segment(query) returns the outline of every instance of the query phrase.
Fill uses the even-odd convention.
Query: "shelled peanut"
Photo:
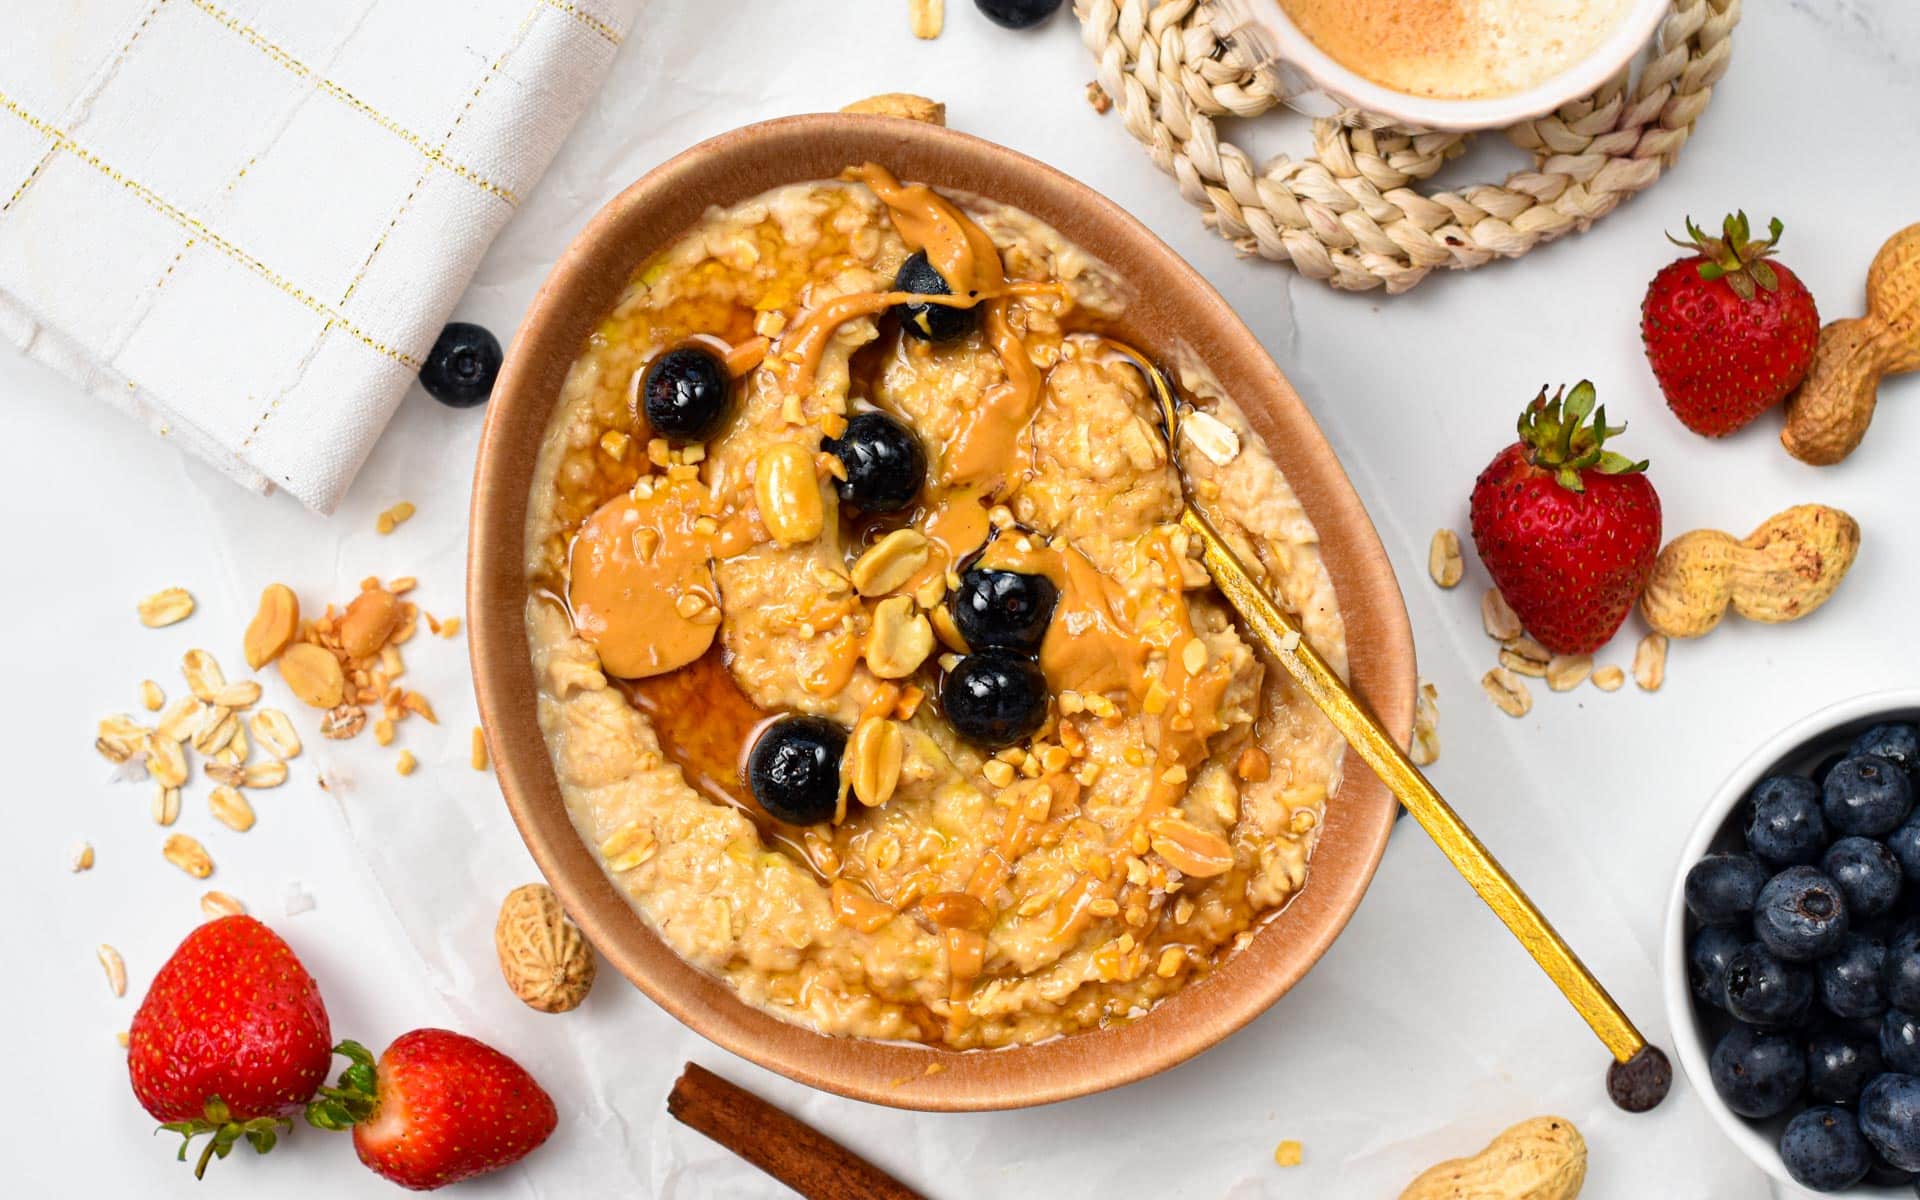
[[[1421,1174],[1401,1193],[1400,1200],[1572,1200],[1583,1190],[1588,1149],[1576,1126],[1562,1117],[1542,1116],[1509,1127],[1475,1156],[1444,1161]]]
[[[1729,608],[1751,621],[1774,623],[1796,620],[1817,609],[1831,597],[1855,560],[1861,539],[1858,524],[1845,512],[1822,505],[1800,505],[1770,517],[1744,540],[1716,530],[1697,530],[1679,536],[1662,549],[1641,602],[1642,614],[1656,632],[1674,638],[1695,638],[1715,629]]]
[[[1782,443],[1792,456],[1814,465],[1831,465],[1847,457],[1861,443],[1875,410],[1880,383],[1887,376],[1920,370],[1920,223],[1896,233],[1878,253],[1868,273],[1866,316],[1830,322],[1821,332],[1812,367],[1797,392],[1788,399]]]

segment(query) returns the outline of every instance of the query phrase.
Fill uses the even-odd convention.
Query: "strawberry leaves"
[[[331,1087],[322,1086],[305,1110],[306,1121],[317,1128],[330,1131],[344,1131],[370,1116],[376,1105],[377,1085],[375,1058],[366,1047],[350,1039],[344,1040],[334,1047],[334,1053],[348,1059],[350,1064],[341,1071],[337,1086]]]
[[[234,1120],[227,1104],[217,1095],[206,1100],[203,1118],[163,1123],[159,1128],[183,1136],[176,1160],[184,1162],[195,1138],[207,1134],[213,1135],[202,1149],[194,1169],[195,1179],[202,1179],[211,1161],[228,1157],[235,1146],[243,1140],[259,1154],[265,1155],[273,1149],[281,1133],[291,1131],[291,1121],[284,1117],[270,1116],[241,1121]]]
[[[1668,240],[1678,247],[1696,253],[1702,260],[1698,267],[1699,278],[1707,282],[1722,280],[1743,300],[1754,300],[1758,290],[1775,293],[1780,287],[1778,275],[1765,258],[1773,254],[1785,227],[1777,217],[1770,221],[1767,239],[1753,239],[1748,215],[1741,211],[1724,218],[1721,237],[1708,236],[1689,217],[1685,223],[1689,240],[1684,241],[1668,234]]]
[[[1531,465],[1553,472],[1558,485],[1576,494],[1586,491],[1582,472],[1592,470],[1609,476],[1642,472],[1649,464],[1645,459],[1637,462],[1604,447],[1607,439],[1624,432],[1627,426],[1607,426],[1604,405],[1596,409],[1597,391],[1591,382],[1583,380],[1568,393],[1563,385],[1549,400],[1545,387],[1523,411],[1518,421],[1518,434]]]

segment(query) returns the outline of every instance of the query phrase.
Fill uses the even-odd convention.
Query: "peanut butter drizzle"
[[[711,544],[699,524],[704,493],[695,482],[663,484],[644,497],[625,495],[607,502],[582,525],[569,550],[568,603],[578,633],[596,647],[607,674],[627,678],[660,675],[697,660],[712,642],[719,625],[719,599],[710,568]]]

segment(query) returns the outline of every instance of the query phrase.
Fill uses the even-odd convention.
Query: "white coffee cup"
[[[1588,55],[1539,85],[1506,95],[1471,99],[1447,99],[1409,94],[1379,84],[1338,63],[1300,30],[1278,0],[1212,0],[1210,21],[1216,34],[1228,42],[1233,60],[1258,74],[1291,106],[1313,116],[1332,116],[1352,109],[1397,125],[1426,130],[1467,131],[1506,127],[1548,113],[1563,104],[1598,90],[1645,48],[1671,5],[1671,0],[1636,0],[1614,29]]]

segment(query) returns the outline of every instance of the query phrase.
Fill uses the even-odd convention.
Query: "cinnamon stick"
[[[836,1142],[751,1093],[690,1062],[670,1092],[666,1105],[671,1116],[740,1156],[809,1200],[925,1200],[922,1196]]]

